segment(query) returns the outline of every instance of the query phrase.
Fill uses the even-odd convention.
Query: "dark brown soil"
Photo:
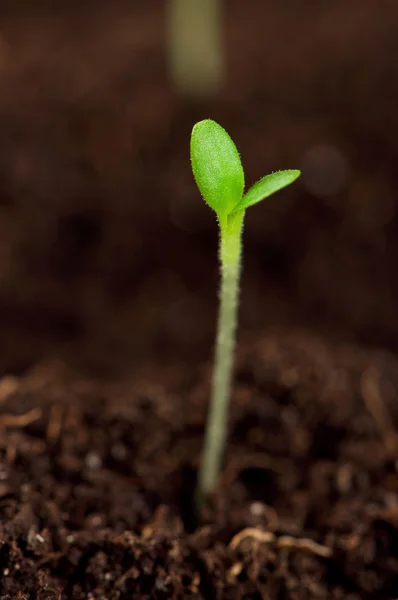
[[[166,69],[165,3],[158,0],[72,1],[10,2],[3,1],[0,40],[0,325],[3,343],[0,348],[0,372],[19,372],[40,358],[57,356],[72,364],[112,373],[142,361],[162,359],[206,360],[213,340],[217,275],[215,259],[217,234],[214,217],[200,199],[189,169],[188,140],[194,121],[211,115],[228,129],[240,148],[248,184],[276,168],[302,168],[334,185],[334,164],[315,164],[308,158],[318,146],[331,148],[347,166],[345,179],[325,197],[315,194],[305,176],[293,187],[248,214],[245,231],[244,279],[240,330],[254,330],[277,324],[310,323],[328,331],[353,332],[366,342],[398,349],[397,264],[398,133],[397,34],[398,6],[396,0],[384,0],[382,11],[373,0],[323,2],[310,0],[299,10],[295,1],[232,0],[225,5],[225,43],[228,71],[219,96],[194,102],[180,97],[174,90]]]
[[[365,352],[354,346],[331,346],[304,332],[286,335],[265,332],[255,345],[248,343],[239,356],[227,455],[219,493],[201,523],[196,520],[191,498],[201,445],[208,383],[207,368],[183,374],[160,366],[137,373],[131,382],[96,385],[53,365],[44,365],[21,379],[6,378],[1,381],[1,495],[0,598],[130,599],[135,598],[258,599],[395,598],[398,587],[398,482],[396,452],[398,365],[395,358],[384,352]]]

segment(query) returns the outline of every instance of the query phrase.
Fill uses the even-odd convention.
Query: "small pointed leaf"
[[[236,207],[239,210],[244,210],[257,203],[294,182],[301,174],[299,170],[285,170],[270,174],[264,177],[251,187]]]
[[[239,155],[234,143],[226,131],[215,121],[207,119],[199,122],[193,127],[191,138],[191,158],[193,174],[198,187],[204,199],[211,208],[216,212],[220,219],[225,219],[242,199],[244,187],[244,174]]]

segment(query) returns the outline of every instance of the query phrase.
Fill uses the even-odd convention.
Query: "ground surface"
[[[1,380],[1,495],[0,598],[130,599],[135,598],[258,599],[395,598],[398,585],[398,507],[397,438],[394,428],[398,421],[395,399],[398,387],[398,365],[395,358],[383,352],[365,352],[354,346],[330,346],[303,332],[278,336],[270,332],[241,352],[238,365],[225,470],[215,505],[198,524],[192,509],[193,482],[201,444],[207,387],[206,369],[183,373],[160,368],[139,374],[127,384],[98,385],[77,378],[57,365],[44,365],[22,379]]]

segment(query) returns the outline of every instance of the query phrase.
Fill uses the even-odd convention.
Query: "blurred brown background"
[[[114,373],[155,357],[170,361],[208,359],[213,339],[218,279],[216,256],[217,231],[215,219],[200,198],[192,180],[189,161],[189,136],[194,121],[207,117],[217,119],[231,134],[240,150],[249,186],[265,173],[282,168],[302,168],[303,176],[297,184],[252,210],[247,215],[240,332],[260,331],[267,326],[314,327],[329,336],[354,337],[363,343],[398,348],[398,238],[397,215],[398,177],[398,3],[394,0],[338,0],[334,2],[281,0],[232,0],[223,4],[222,25],[225,71],[221,89],[212,96],[188,97],[178,90],[168,67],[167,3],[156,1],[3,2],[0,6],[0,371],[18,373],[41,358],[56,357],[100,373]]]

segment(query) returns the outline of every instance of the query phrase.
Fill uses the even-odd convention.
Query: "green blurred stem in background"
[[[168,0],[168,34],[167,38],[168,52],[168,68],[174,84],[179,92],[191,96],[204,96],[216,93],[220,88],[222,82],[224,70],[224,62],[221,29],[221,0]]]

